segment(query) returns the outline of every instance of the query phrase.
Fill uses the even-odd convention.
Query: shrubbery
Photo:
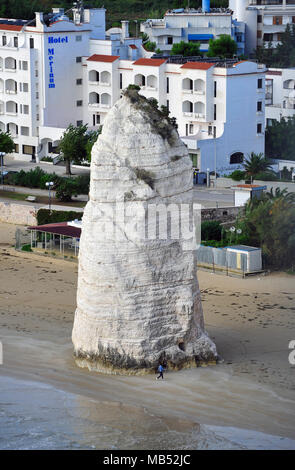
[[[219,221],[205,221],[201,223],[201,239],[205,241],[210,241],[214,240],[216,241],[220,241],[222,237],[222,227]]]
[[[59,176],[54,173],[47,173],[39,167],[26,172],[23,170],[17,173],[9,173],[5,178],[5,183],[10,185],[21,186],[32,188],[46,189],[46,183],[51,181],[55,184],[53,188],[56,192],[56,197],[62,201],[71,201],[71,196],[81,194],[88,194],[89,190],[90,176],[89,174],[81,175],[69,178]]]
[[[75,220],[76,219],[80,220],[82,217],[82,212],[70,211],[57,211],[53,210],[51,211],[48,209],[39,209],[37,213],[37,221],[38,225],[43,225],[51,223],[55,223]]]
[[[229,176],[231,178],[235,181],[240,181],[245,179],[245,171],[240,170],[236,170],[232,172]]]

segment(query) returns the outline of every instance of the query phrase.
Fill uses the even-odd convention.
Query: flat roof
[[[225,248],[230,249],[241,251],[248,251],[246,252],[254,251],[262,249],[258,247],[254,247],[245,245],[231,245],[233,246],[228,246]]]
[[[267,188],[266,184],[265,186],[250,184],[238,184],[240,185],[233,186],[232,189],[250,190],[261,189],[265,189]]]

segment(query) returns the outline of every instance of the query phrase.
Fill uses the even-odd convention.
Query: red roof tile
[[[166,60],[162,59],[143,58],[142,58],[139,59],[132,64],[135,65],[150,66],[154,66],[158,67],[166,62]]]
[[[23,27],[22,25],[18,25],[4,24],[0,24],[0,30],[17,31],[21,31]]]
[[[282,72],[281,71],[267,70],[266,73],[266,75],[282,75]]]
[[[87,61],[94,61],[103,62],[107,62],[111,63],[118,59],[121,56],[104,55],[98,54],[94,54],[88,58]]]
[[[206,62],[187,62],[181,66],[181,68],[190,69],[207,70],[216,64],[212,63]]]
[[[137,46],[132,44],[128,46],[133,49],[137,49]]]
[[[248,184],[240,184],[235,186],[237,188],[243,188],[248,189],[259,188],[264,187],[260,185]]]

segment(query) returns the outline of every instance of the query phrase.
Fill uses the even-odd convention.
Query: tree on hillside
[[[266,172],[271,172],[271,165],[267,159],[266,159],[262,153],[256,154],[253,152],[251,152],[250,156],[245,160],[243,164],[245,172],[246,172],[246,177],[250,177],[253,182],[253,180],[259,173]]]
[[[209,42],[209,47],[207,55],[209,57],[214,57],[231,58],[236,54],[237,50],[237,46],[236,42],[232,39],[230,35],[223,34],[217,39],[210,39]]]
[[[295,161],[295,116],[287,118],[282,118],[281,121],[272,120],[272,125],[266,128],[265,137],[265,150],[267,158],[278,158]]]
[[[193,42],[187,42],[181,41],[181,42],[173,44],[171,51],[171,55],[193,56],[202,56],[202,54],[200,51],[200,44],[198,41],[197,43]]]
[[[10,132],[4,132],[0,131],[0,152],[9,153],[13,152],[15,148],[15,145],[9,133]]]
[[[61,140],[58,147],[66,164],[66,174],[69,175],[71,174],[71,162],[80,163],[86,156],[86,148],[88,140],[87,129],[87,125],[83,125],[76,127],[70,124],[65,131]]]

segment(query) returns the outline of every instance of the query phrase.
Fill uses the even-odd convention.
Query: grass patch
[[[29,195],[30,194],[26,194],[14,192],[10,191],[0,190],[0,198],[6,198],[14,200],[24,201]]]

